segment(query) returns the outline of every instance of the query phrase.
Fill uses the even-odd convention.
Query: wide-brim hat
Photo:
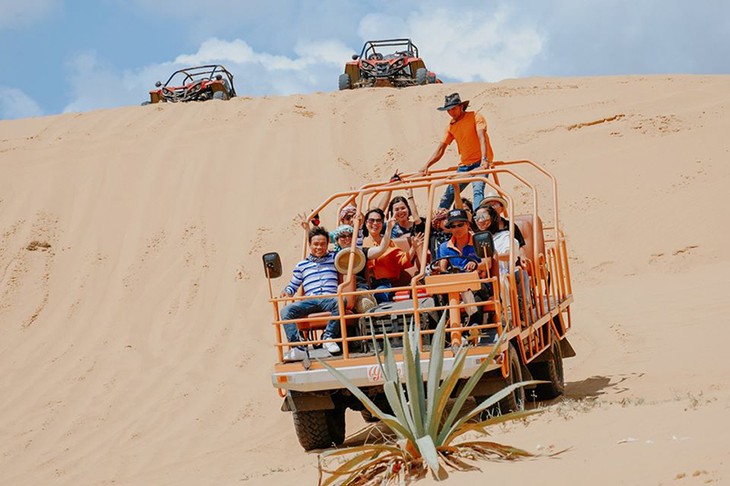
[[[465,110],[469,104],[469,100],[465,101],[462,101],[458,93],[452,93],[452,94],[445,96],[444,106],[436,108],[441,111],[445,111],[455,107],[461,104]]]
[[[346,274],[347,272],[349,257],[352,251],[352,248],[345,248],[337,253],[335,257],[334,264],[337,271],[342,274]],[[354,258],[353,273],[359,273],[365,267],[366,261],[366,257],[363,251],[359,248],[355,248],[354,253]]]
[[[449,228],[451,227],[453,223],[459,222],[463,222],[468,223],[469,221],[468,216],[466,211],[462,209],[451,209],[448,214],[446,227]]]
[[[508,205],[507,201],[501,196],[497,194],[487,194],[489,195],[485,195],[480,203],[480,206],[483,206],[491,202],[495,201],[500,203],[505,209],[506,210]]]

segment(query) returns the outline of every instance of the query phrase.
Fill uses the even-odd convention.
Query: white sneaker
[[[294,347],[284,354],[284,362],[291,361],[300,361],[304,360],[307,356],[306,352],[302,348],[298,347]]]
[[[341,350],[338,344],[334,342],[327,342],[322,345],[325,350],[326,350],[331,354],[337,354],[341,352]]]

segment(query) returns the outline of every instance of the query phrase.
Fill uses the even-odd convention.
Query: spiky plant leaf
[[[445,323],[447,311],[443,311],[442,315],[437,325],[431,341],[431,349],[428,370],[428,378],[426,398],[427,402],[426,419],[428,426],[428,433],[432,436],[434,436],[432,425],[434,421],[434,411],[436,392],[440,383],[443,366],[443,352],[445,341]]]
[[[439,461],[439,454],[431,436],[426,435],[417,439],[416,444],[424,459],[435,476],[440,480],[445,479],[448,475],[447,471],[442,467]]]
[[[404,329],[403,342],[404,370],[404,374],[406,378],[406,387],[408,394],[408,404],[414,425],[414,434],[418,437],[424,436],[425,403],[423,397],[423,388],[424,384],[421,371],[420,360],[420,356],[417,343],[412,341],[412,336],[415,332],[413,329],[413,322],[408,328]]]
[[[438,437],[438,433],[440,426],[440,421],[448,404],[452,392],[458,383],[467,357],[467,348],[460,349],[455,358],[451,369],[438,388],[434,397],[433,413],[429,425],[429,435],[435,438]],[[436,440],[435,443],[440,446],[440,441]]]
[[[467,413],[452,425],[450,429],[444,428],[439,436],[437,443],[449,444],[451,435],[458,431],[460,427],[473,417],[484,411],[506,397],[516,389],[538,383],[542,383],[542,381],[533,380],[531,381],[525,381],[509,385],[491,396],[476,407]]]
[[[502,344],[506,339],[506,333],[503,333],[499,340],[495,344],[492,348],[488,356],[480,365],[464,386],[456,400],[447,418],[444,422],[437,443],[443,442],[444,432],[449,430],[454,421],[457,417],[469,396],[474,388],[478,383],[483,375],[498,353]]]
[[[357,397],[370,412],[373,416],[377,417],[392,430],[403,437],[411,438],[413,435],[410,430],[399,422],[394,416],[385,413],[377,407],[374,402],[345,376],[335,368],[320,359],[316,360],[321,364],[351,392]]]

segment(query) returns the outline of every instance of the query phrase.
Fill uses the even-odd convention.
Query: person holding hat
[[[451,118],[443,139],[434,153],[419,173],[426,175],[430,167],[442,158],[448,145],[455,140],[460,156],[458,172],[467,172],[481,167],[485,169],[490,168],[494,158],[493,150],[488,136],[486,119],[480,113],[466,110],[470,101],[462,101],[458,93],[453,93],[445,97],[444,106],[437,108],[441,111],[447,111]],[[484,183],[479,181],[472,182],[474,205],[478,206],[483,198],[484,188]],[[454,191],[453,186],[449,185],[438,206],[447,209],[452,205],[454,198]],[[460,184],[461,191],[467,184]]]

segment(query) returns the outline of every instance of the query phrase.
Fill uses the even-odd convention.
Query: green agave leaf
[[[543,409],[535,409],[533,410],[526,410],[508,413],[508,414],[494,416],[484,421],[473,423],[466,423],[459,427],[452,435],[448,436],[444,442],[443,447],[448,447],[455,439],[464,434],[471,431],[477,431],[488,435],[488,432],[484,429],[487,427],[511,421],[522,419],[535,414],[542,413]]]
[[[392,381],[389,381],[384,384],[384,390],[386,398],[394,413],[396,418],[404,429],[408,431],[408,435],[404,436],[414,442],[416,436],[412,428],[410,427],[407,412],[404,408],[405,404],[401,400],[402,394],[398,393],[402,388],[402,386]]]
[[[420,357],[417,344],[411,341],[412,324],[408,329],[405,329],[403,344],[404,366],[406,381],[406,386],[408,393],[408,404],[415,428],[414,431],[416,436],[420,437],[424,435],[424,425],[425,403],[423,399],[423,389],[424,383],[422,377],[420,365]]]
[[[500,346],[504,339],[505,334],[503,334],[499,341],[495,345],[487,357],[480,365],[467,382],[457,398],[453,406],[449,415],[445,421],[442,428],[442,432],[450,429],[451,426],[458,416],[467,399],[468,399],[472,391],[479,381],[488,367],[493,361],[495,356],[498,354]]]
[[[435,398],[436,405],[433,410],[432,420],[429,425],[429,435],[433,437],[439,437],[439,432],[440,420],[443,415],[452,392],[457,384],[464,366],[467,354],[467,348],[462,348],[457,354],[452,368],[437,390]],[[436,439],[436,444],[441,445],[442,441]]]
[[[393,416],[385,413],[377,407],[373,401],[338,370],[317,357],[317,361],[321,364],[342,384],[359,399],[372,415],[377,417],[394,432],[399,433],[405,437],[411,435],[407,428],[404,428],[398,420]]]
[[[383,341],[384,345],[384,370],[385,378],[396,382],[400,384],[401,382],[400,377],[398,373],[397,362],[389,337],[384,327],[383,328],[383,333],[384,337]]]
[[[416,444],[420,453],[421,453],[424,459],[433,473],[439,480],[446,479],[448,475],[447,471],[441,466],[438,453],[434,444],[432,437],[427,435],[417,439]]]
[[[434,409],[436,402],[436,392],[440,383],[443,367],[445,336],[446,311],[443,312],[432,338],[428,372],[428,378],[426,398],[427,403],[426,407],[426,419],[427,429],[431,432],[434,419],[440,420],[440,417],[436,418],[434,415]]]
[[[449,443],[449,437],[453,434],[464,424],[473,417],[479,414],[488,408],[492,406],[513,392],[515,389],[526,386],[539,383],[544,383],[541,381],[532,380],[530,381],[525,381],[513,384],[506,387],[491,396],[486,400],[463,416],[449,429],[444,428],[439,436],[440,443],[447,444]]]

